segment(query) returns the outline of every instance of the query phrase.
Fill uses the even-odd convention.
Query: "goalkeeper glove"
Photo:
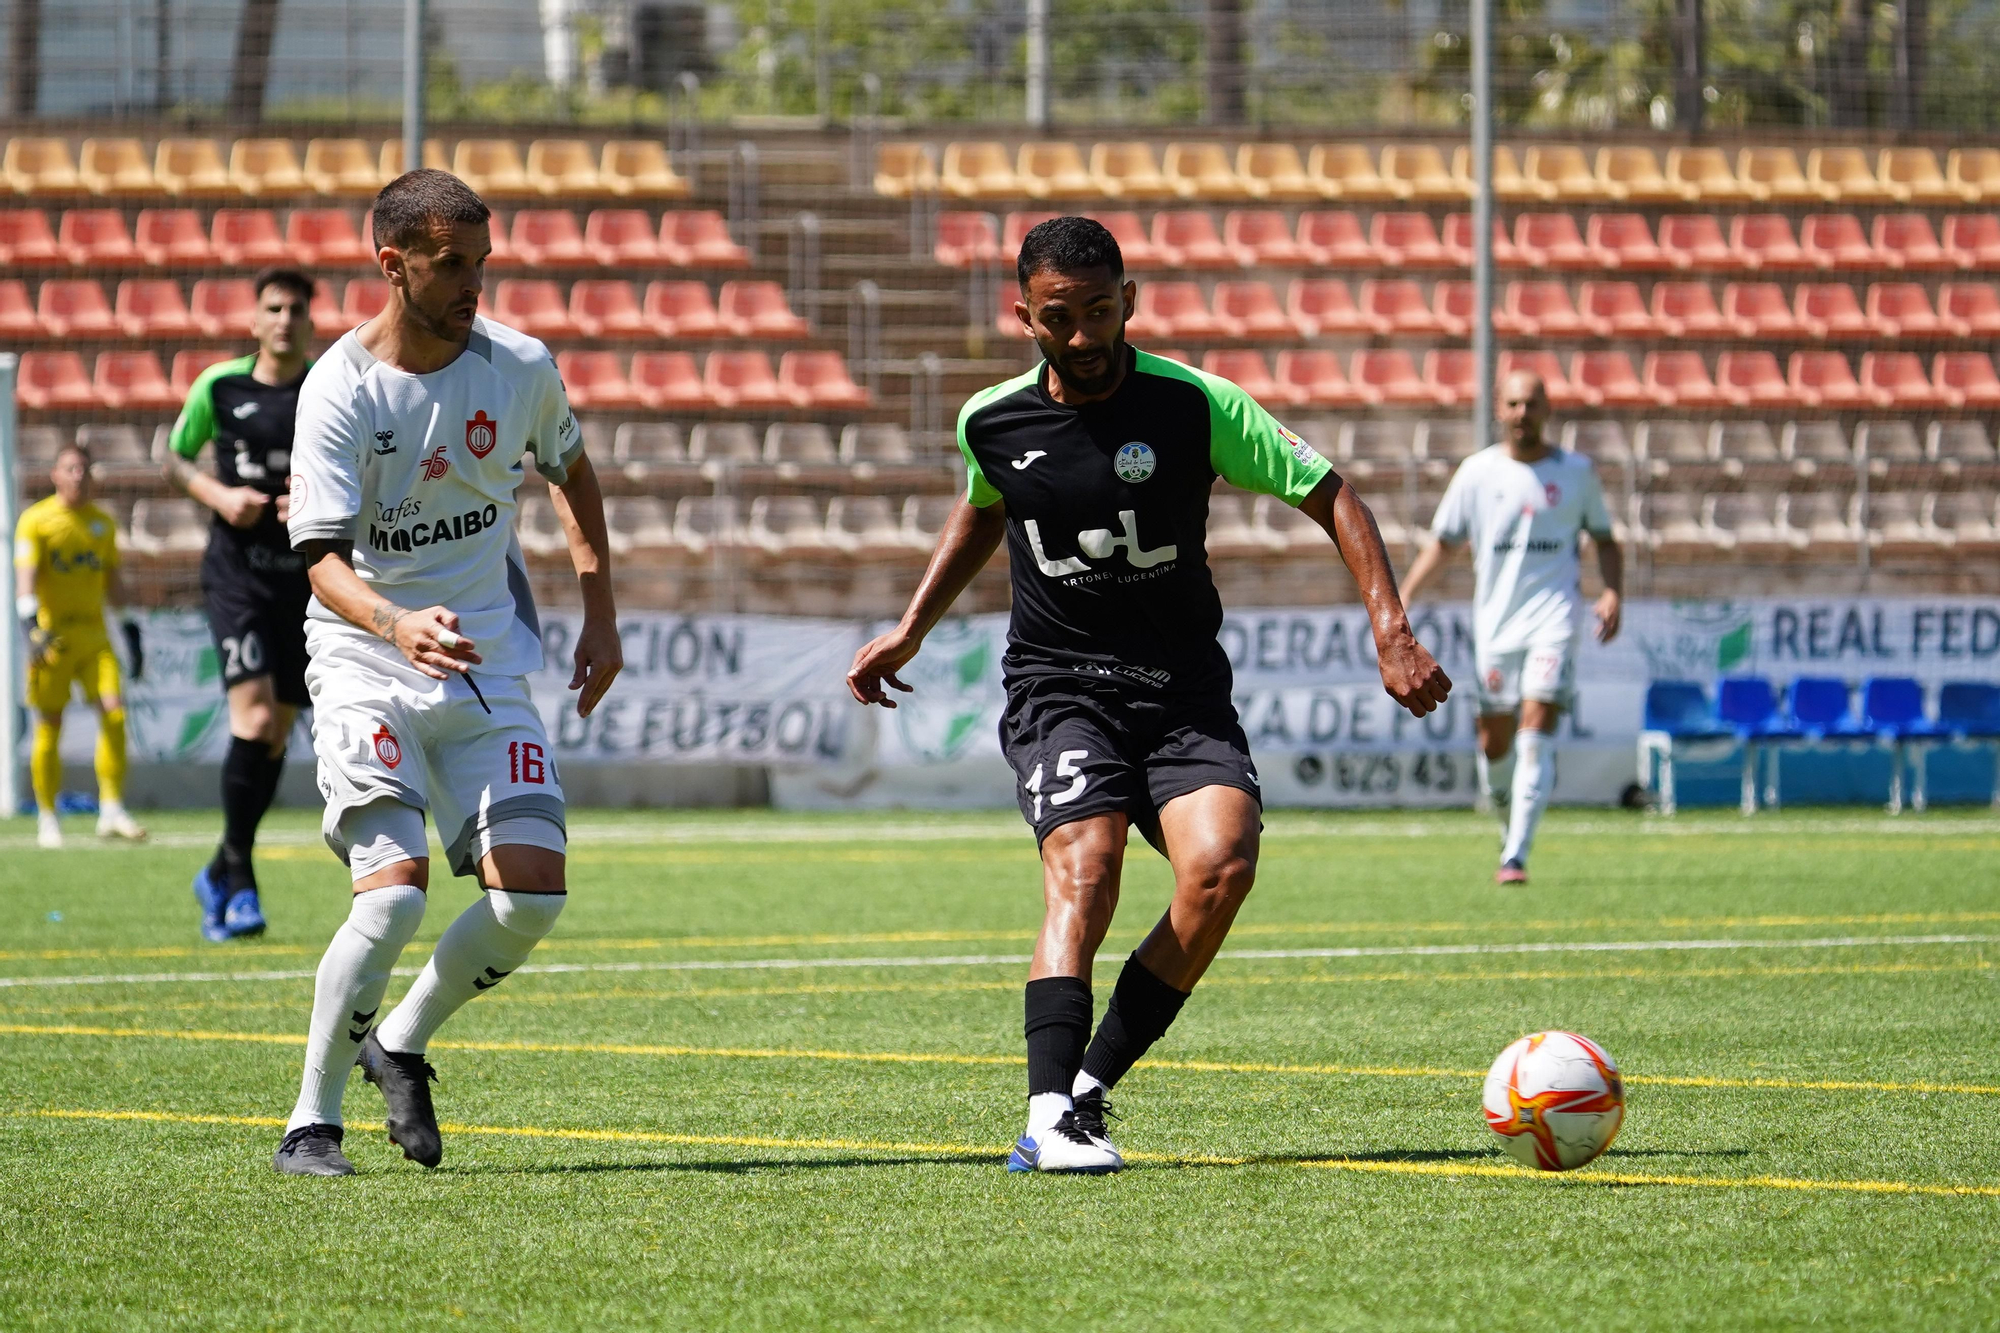
[[[52,651],[54,644],[53,637],[39,623],[39,602],[31,593],[17,598],[16,611],[27,646],[31,663],[37,665],[44,663]]]
[[[136,682],[143,678],[144,664],[144,653],[140,626],[136,620],[128,617],[122,620],[121,627],[127,649],[130,679]]]

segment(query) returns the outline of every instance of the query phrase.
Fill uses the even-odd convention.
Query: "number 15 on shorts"
[[[1035,796],[1033,819],[1038,821],[1041,816],[1044,796],[1051,807],[1065,806],[1081,796],[1087,783],[1087,776],[1077,769],[1076,763],[1089,757],[1087,750],[1063,750],[1058,756],[1055,768],[1055,781],[1069,779],[1069,785],[1061,790],[1044,791],[1044,765],[1038,763],[1024,783],[1024,788]]]

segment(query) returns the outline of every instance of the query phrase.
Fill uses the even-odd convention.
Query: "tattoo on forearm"
[[[371,622],[373,630],[378,636],[393,644],[396,626],[400,619],[410,614],[409,610],[396,605],[385,602],[374,608],[371,614]]]

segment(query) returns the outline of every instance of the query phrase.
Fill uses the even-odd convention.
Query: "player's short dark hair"
[[[1122,253],[1113,235],[1098,222],[1082,216],[1063,216],[1044,221],[1031,229],[1024,237],[1017,261],[1017,281],[1025,289],[1032,275],[1044,271],[1072,274],[1107,268],[1114,279],[1122,279],[1124,272]]]
[[[254,292],[260,300],[265,290],[274,286],[310,304],[316,287],[313,279],[301,270],[290,267],[279,266],[262,269],[254,278]]]
[[[376,244],[405,250],[425,239],[429,225],[439,222],[449,225],[487,223],[492,211],[468,185],[447,171],[426,168],[406,172],[381,189],[373,203],[373,236]]]

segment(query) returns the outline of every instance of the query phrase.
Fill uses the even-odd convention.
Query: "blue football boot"
[[[215,876],[212,864],[205,864],[192,879],[192,891],[203,912],[202,935],[208,942],[223,942],[232,937],[225,919],[229,893],[226,883]]]
[[[237,891],[229,897],[224,914],[224,924],[229,938],[238,938],[259,935],[265,931],[267,924],[261,910],[258,891],[254,885]]]

